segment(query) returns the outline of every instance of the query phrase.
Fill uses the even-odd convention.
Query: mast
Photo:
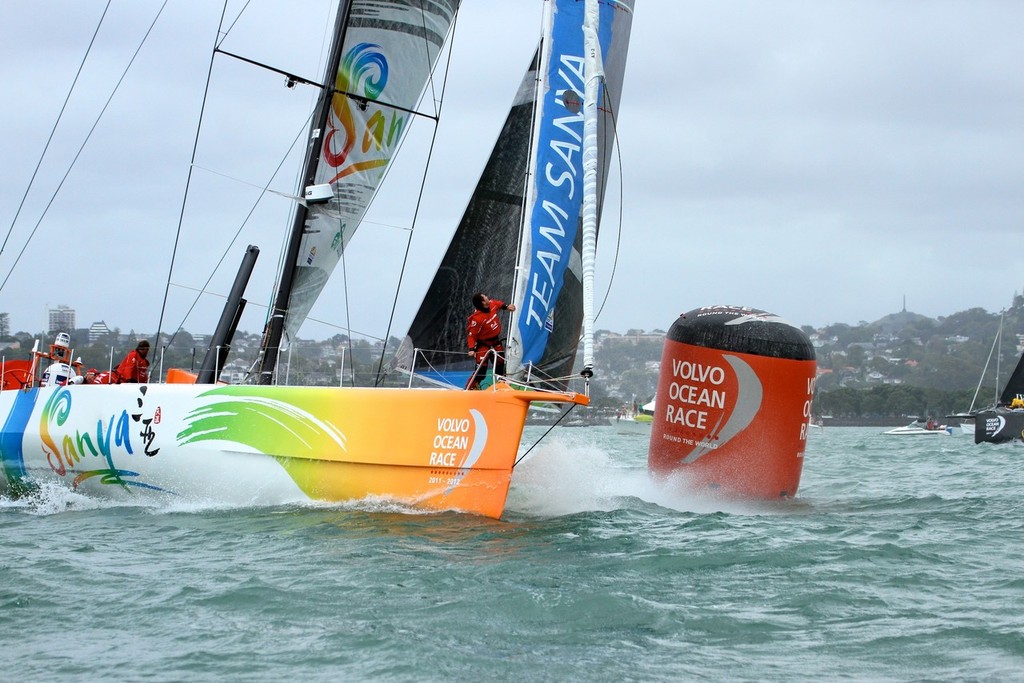
[[[583,324],[583,367],[581,373],[589,386],[589,379],[593,373],[594,277],[596,255],[597,223],[598,146],[597,139],[598,118],[597,111],[597,102],[600,84],[604,76],[598,32],[599,20],[599,6],[597,0],[586,0],[584,25],[585,55],[584,127],[583,144],[583,202],[581,212],[583,237],[582,246]]]
[[[998,347],[1000,351],[996,358],[995,383],[994,381],[996,395],[994,398],[993,407],[998,404],[999,396],[999,370],[1001,350],[1000,344],[1005,311],[1004,309],[1001,313],[999,326],[991,347],[980,377],[978,385],[967,413],[973,416],[976,402],[987,373],[987,369]]]
[[[293,223],[285,253],[278,288],[261,343],[258,383],[264,385],[271,385],[285,327],[285,321],[309,206],[300,202],[296,207]],[[351,4],[350,0],[340,0],[334,30],[334,40],[327,63],[322,89],[315,109],[316,114],[311,124],[307,153],[303,168],[301,190],[314,183],[320,154],[321,134],[326,125],[334,93],[335,79],[343,52],[344,35]]]
[[[272,306],[258,363],[260,383],[271,383],[281,345],[296,334],[323,291],[365,215],[415,116],[436,119],[436,115],[419,111],[418,104],[429,85],[458,10],[459,0],[348,0],[339,4],[333,43],[328,60],[325,82],[311,125],[308,154],[298,192],[306,198],[297,210],[282,264],[277,296]]]

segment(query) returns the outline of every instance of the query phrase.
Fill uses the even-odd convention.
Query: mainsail
[[[998,405],[1003,406],[1008,406],[1012,404],[1015,398],[1024,397],[1024,354],[1022,354],[1017,363],[1000,396]]]
[[[542,41],[524,78],[488,162],[439,269],[413,321],[399,357],[417,373],[462,387],[474,364],[466,355],[465,328],[472,295],[478,291],[516,305],[515,317],[508,327],[508,372],[558,380],[571,372],[580,338],[583,315],[580,223],[583,191],[584,3],[573,0],[546,0]],[[633,1],[601,0],[598,31],[606,77],[599,96],[597,193],[603,196],[614,133],[614,120],[622,84],[633,6]]]
[[[334,88],[323,91],[309,136],[309,146],[302,186],[307,200],[296,209],[293,229],[263,347],[260,382],[269,384],[283,336],[294,337],[341,258],[385,174],[386,167],[398,149],[451,28],[460,0],[349,0],[340,3],[325,83]]]

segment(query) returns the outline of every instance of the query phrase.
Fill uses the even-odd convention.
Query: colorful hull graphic
[[[998,443],[1024,440],[1024,410],[1000,407],[987,410],[979,411],[975,416],[974,442],[979,443],[985,442]]]
[[[456,510],[498,518],[503,510],[528,406],[533,401],[587,403],[582,395],[512,390],[503,385],[489,391],[466,392],[429,389],[370,389],[348,388],[173,385],[60,386],[0,393],[0,465],[0,489],[16,494],[53,480],[88,494],[127,498],[143,495],[174,496],[223,504],[272,505],[304,500],[342,501],[381,498],[432,510]]]

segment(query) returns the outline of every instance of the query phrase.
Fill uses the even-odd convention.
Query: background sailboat
[[[974,436],[975,443],[989,442],[994,443],[1024,440],[1024,353],[1020,356],[1006,384],[1000,388],[1000,370],[1002,355],[1002,338],[1005,310],[1000,317],[999,325],[970,406],[966,413],[959,413],[948,417],[963,418],[960,426],[962,432]],[[996,393],[993,402],[983,409],[974,409],[986,377],[987,372],[994,355],[995,357],[994,387]]]
[[[974,443],[1001,443],[1011,441],[1024,441],[1024,352],[1019,356],[1015,367],[998,397],[996,402],[992,407],[974,412]]]

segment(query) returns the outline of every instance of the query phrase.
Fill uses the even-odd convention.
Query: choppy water
[[[964,680],[993,681],[1024,680],[1024,446],[974,445],[969,437],[884,437],[877,429],[837,428],[811,433],[799,496],[792,502],[764,505],[723,504],[659,490],[647,479],[646,440],[599,428],[565,429],[551,437],[518,468],[505,517],[500,522],[453,514],[414,514],[371,506],[267,509],[139,508],[98,503],[58,490],[30,502],[0,500],[0,628],[4,641],[2,679],[28,681],[91,680],[221,681],[431,680],[600,681],[641,680]]]

